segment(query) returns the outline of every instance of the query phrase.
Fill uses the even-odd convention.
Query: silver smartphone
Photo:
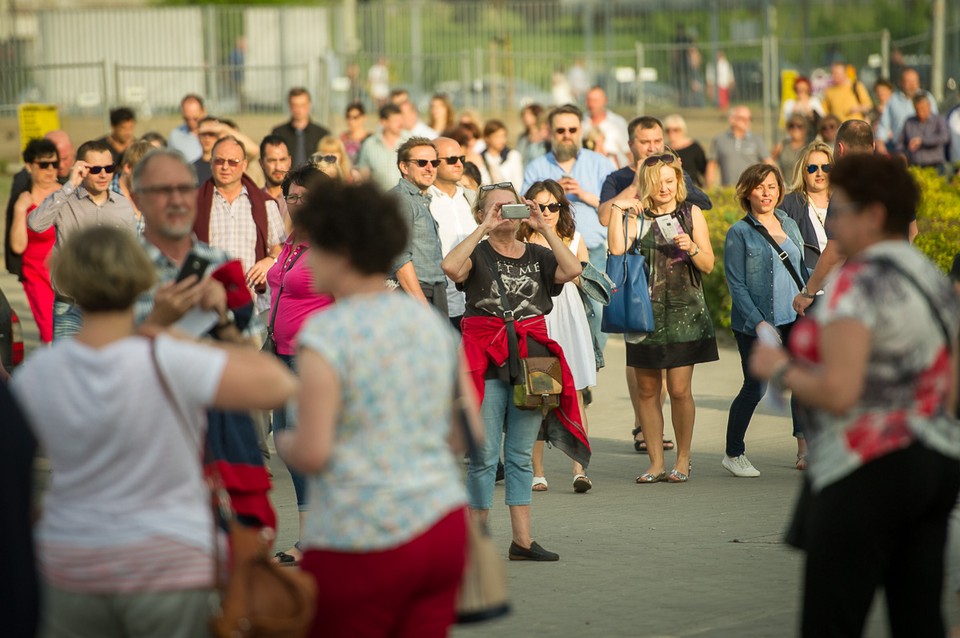
[[[522,219],[529,218],[530,214],[530,208],[525,204],[504,204],[501,209],[502,219]]]

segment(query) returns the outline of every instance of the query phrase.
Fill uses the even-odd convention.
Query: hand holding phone
[[[187,257],[177,276],[176,281],[178,283],[195,274],[198,283],[203,277],[210,264],[209,260],[203,257],[198,256],[191,252]]]

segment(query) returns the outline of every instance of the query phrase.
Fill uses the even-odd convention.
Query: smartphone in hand
[[[196,255],[190,252],[187,257],[177,276],[176,280],[177,284],[192,275],[196,275],[198,283],[202,279],[211,262],[207,259]]]

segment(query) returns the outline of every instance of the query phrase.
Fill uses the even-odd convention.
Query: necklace
[[[818,206],[813,202],[812,198],[808,198],[809,206],[813,211],[819,222],[822,227],[825,223],[825,218],[827,209],[829,205],[829,200],[828,205],[822,208]]]

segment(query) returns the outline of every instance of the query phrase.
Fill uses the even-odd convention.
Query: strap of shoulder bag
[[[488,265],[494,279],[498,285],[503,316],[507,333],[508,345],[508,371],[511,383],[516,383],[520,376],[520,370],[519,341],[515,326],[515,317],[507,296],[506,288],[501,275],[495,253],[487,240],[480,244],[484,247],[490,260]]]
[[[280,303],[284,286],[284,275],[291,270],[300,257],[307,251],[305,248],[294,255],[290,260],[286,268],[282,268],[281,272],[280,287],[278,291],[277,297],[273,305],[270,318],[267,327],[267,333],[272,339],[274,332],[274,324]]]
[[[804,282],[789,259],[788,253],[780,247],[770,234],[766,227],[759,223],[754,223],[750,220],[745,219],[746,223],[762,236],[772,246],[778,257],[785,267],[795,282],[800,292],[804,287]]]
[[[936,321],[940,328],[948,349],[951,348],[954,340],[950,334],[949,329],[942,316],[936,304],[927,291],[920,284],[915,277],[894,261],[885,257],[871,259],[872,262],[889,268],[897,273],[918,291],[927,304],[933,317]]]

